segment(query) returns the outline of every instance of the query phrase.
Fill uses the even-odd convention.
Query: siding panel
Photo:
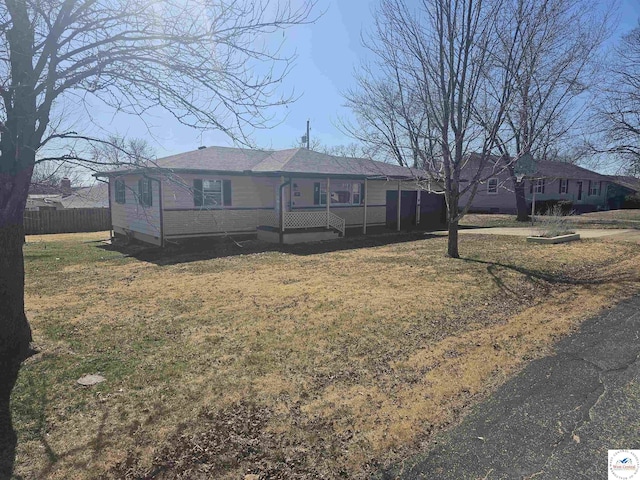
[[[164,209],[194,209],[193,188],[193,179],[212,179],[229,180],[231,184],[232,195],[231,202],[232,207],[274,208],[275,199],[275,190],[279,180],[272,177],[259,177],[224,175],[214,176],[186,174],[182,174],[163,178],[163,195]]]
[[[164,211],[164,233],[166,237],[173,236],[213,234],[229,232],[255,232],[260,215],[261,210],[237,210],[223,209],[209,210],[204,209],[200,210],[176,211]]]
[[[122,230],[128,230],[141,233],[156,238],[160,238],[160,216],[159,185],[157,181],[151,181],[153,199],[152,206],[148,207],[144,207],[138,203],[137,198],[138,180],[143,177],[139,175],[128,175],[120,178],[125,182],[125,194],[126,204],[120,204],[115,202],[115,181],[110,181],[109,191],[112,207],[111,211],[112,225]]]

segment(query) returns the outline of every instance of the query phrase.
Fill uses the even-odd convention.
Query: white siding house
[[[303,149],[294,149],[275,152],[218,147],[212,147],[161,159],[146,167],[98,173],[97,177],[108,177],[113,228],[116,234],[129,236],[159,246],[173,239],[236,234],[249,234],[264,230],[279,232],[281,241],[283,232],[324,227],[329,230],[343,234],[346,228],[360,227],[365,233],[367,226],[379,226],[388,224],[387,191],[416,191],[418,174],[410,169],[365,159],[335,157]]]

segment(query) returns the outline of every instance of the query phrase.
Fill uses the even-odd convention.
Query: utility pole
[[[310,148],[310,120],[307,120],[307,122],[306,127],[307,125],[306,134],[306,147],[308,151]]]

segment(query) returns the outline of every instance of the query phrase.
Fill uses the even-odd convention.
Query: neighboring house
[[[79,187],[73,188],[73,192],[72,194],[62,198],[62,205],[65,209],[84,208],[109,208],[109,185],[105,182],[96,182],[94,185],[86,187]]]
[[[626,199],[631,196],[637,196],[640,192],[640,179],[635,177],[627,176],[608,176],[613,183],[610,189],[610,194],[611,198],[610,203],[610,208],[615,209],[624,208],[625,204],[629,205]],[[637,206],[637,199],[633,204]],[[630,208],[636,208],[635,206]]]
[[[256,150],[220,147],[209,147],[157,160],[151,167],[96,173],[97,177],[108,178],[113,229],[114,233],[129,236],[158,246],[175,239],[232,234],[257,233],[267,240],[289,243],[296,241],[316,240],[344,234],[345,228],[358,227],[364,232],[368,226],[390,226],[406,228],[417,225],[424,228],[442,224],[443,195],[417,193],[416,172],[400,166],[364,159],[336,157],[300,148],[278,151]],[[402,192],[398,203],[398,191]]]
[[[45,183],[33,184],[30,187],[25,210],[29,211],[50,210],[59,210],[83,208],[109,208],[108,184],[104,182],[97,182],[93,186],[83,187],[72,187],[69,178],[63,178],[58,186]]]
[[[52,185],[48,183],[31,183],[29,190],[25,210],[30,211],[59,210],[63,209],[62,199],[72,193],[71,183],[68,178],[63,178],[58,185]]]
[[[64,208],[62,204],[62,194],[33,194],[29,193],[27,199],[25,210],[30,211],[60,210]]]
[[[537,161],[536,170],[533,174],[525,176],[525,195],[529,209],[535,196],[536,202],[555,201],[566,201],[572,203],[572,210],[578,213],[615,208],[620,208],[625,196],[632,192],[628,185],[622,184],[618,177],[602,175],[582,167],[564,162]],[[471,212],[516,213],[516,202],[513,183],[508,173],[503,167],[498,157],[493,157],[481,175],[483,182],[479,185],[471,207]],[[468,197],[464,197],[460,203],[463,207]]]

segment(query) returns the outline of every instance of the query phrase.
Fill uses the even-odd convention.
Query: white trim
[[[534,184],[533,187],[533,193],[538,194],[543,194],[544,192],[545,183],[545,179],[537,179]]]

